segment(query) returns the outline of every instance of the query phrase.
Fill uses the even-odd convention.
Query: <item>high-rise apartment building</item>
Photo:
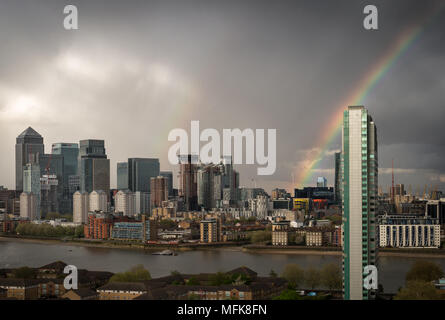
[[[128,190],[120,190],[116,193],[115,198],[115,212],[120,213],[121,213],[125,216],[134,216],[136,213],[135,206],[136,204],[135,193]]]
[[[88,222],[89,202],[89,195],[87,192],[81,193],[80,191],[76,191],[73,196],[73,222],[86,224]]]
[[[129,180],[128,179],[128,162],[121,162],[117,163],[117,189],[120,190],[125,190],[129,188],[128,185]]]
[[[336,152],[335,155],[335,178],[334,176],[335,181],[334,186],[335,198],[335,202],[340,205],[341,205],[342,201],[341,194],[342,193],[341,188],[342,183],[341,178],[342,180],[341,169],[341,152]]]
[[[38,213],[37,209],[38,201],[36,195],[31,192],[23,192],[20,196],[20,217],[22,218],[26,218],[30,220],[33,220],[38,219]]]
[[[183,198],[184,202],[185,210],[189,211],[198,210],[197,195],[197,178],[198,160],[198,156],[189,154],[190,155],[179,155],[179,186],[178,195]]]
[[[150,178],[159,176],[160,170],[160,166],[159,159],[155,158],[128,158],[128,189],[134,192],[140,191],[143,192],[150,192]]]
[[[93,190],[89,195],[89,211],[93,212],[96,211],[102,211],[107,212],[108,210],[108,194],[102,190]]]
[[[23,190],[23,174],[24,166],[28,163],[36,163],[38,160],[38,154],[43,154],[44,150],[43,137],[32,128],[29,127],[19,135],[16,139],[16,147],[15,145],[16,153],[15,157],[16,173],[16,191],[20,194]]]
[[[221,227],[221,223],[220,218],[211,218],[206,220],[202,220],[200,223],[200,241],[204,243],[220,242],[222,233]]]
[[[160,171],[160,176],[166,177],[168,181],[168,193],[169,197],[172,197],[173,195],[173,172],[171,171]]]
[[[80,177],[80,192],[91,192],[94,190],[103,190],[108,196],[110,188],[110,162],[105,151],[104,140],[93,140],[81,140],[79,144],[79,156],[78,164],[79,166],[78,173]]]
[[[363,106],[350,106],[344,113],[343,120],[342,153],[343,169],[342,173],[343,223],[343,281],[344,299],[349,300],[365,300],[374,298],[376,292],[364,288],[363,280],[366,275],[364,275],[364,268],[369,265],[376,265],[377,257],[376,207],[378,187],[378,173],[377,140],[376,126],[368,112]]]
[[[162,176],[157,176],[159,177],[152,177],[150,180],[151,188],[150,186],[151,192],[150,200],[151,202],[151,207],[153,208],[162,206],[162,202],[168,200],[168,182],[167,178]]]

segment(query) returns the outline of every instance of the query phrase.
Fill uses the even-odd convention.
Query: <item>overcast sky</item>
[[[256,166],[240,166],[241,185],[252,187],[255,183],[269,191],[274,187],[291,187],[293,172],[298,171],[307,154],[319,147],[317,141],[337,109],[371,67],[387,50],[405,29],[420,20],[439,1],[334,1],[330,0],[280,1],[191,1],[68,1],[79,9],[79,30],[69,31],[63,29],[63,1],[0,1],[0,184],[13,189],[15,185],[14,138],[30,125],[42,135],[48,152],[54,142],[74,142],[89,138],[104,139],[111,164],[111,186],[116,187],[116,163],[131,157],[160,157],[161,170],[178,170],[167,163],[167,152],[172,143],[167,140],[168,132],[175,128],[189,129],[191,120],[200,120],[201,128],[277,129],[277,172],[271,176],[256,176]],[[371,92],[365,102],[378,127],[380,184],[386,189],[390,182],[391,158],[395,163],[396,183],[413,184],[413,191],[434,183],[445,190],[445,130],[445,12],[442,11]],[[333,152],[341,147],[338,136],[312,179],[322,174],[333,184]],[[379,10],[379,31],[366,31],[363,27],[363,9],[366,4],[375,4]]]

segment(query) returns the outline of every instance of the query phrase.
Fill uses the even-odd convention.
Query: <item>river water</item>
[[[116,272],[126,271],[131,267],[141,263],[150,271],[152,278],[167,275],[173,270],[183,273],[204,273],[230,270],[240,266],[246,266],[263,276],[268,275],[272,268],[276,273],[280,274],[286,264],[294,263],[306,268],[311,266],[320,267],[328,263],[336,263],[341,264],[341,256],[328,255],[296,254],[262,253],[253,253],[227,249],[205,250],[199,250],[179,252],[177,256],[167,256],[153,255],[149,252],[139,250],[108,248],[100,248],[59,244],[36,243],[7,240],[8,241],[0,241],[0,268],[9,268],[23,266],[38,267],[59,260],[76,266],[80,269],[97,270]],[[379,282],[383,285],[385,293],[392,293],[397,292],[398,288],[404,285],[406,273],[414,262],[425,258],[390,257],[379,257]],[[432,257],[428,259],[441,265],[445,270],[445,258],[436,258]]]

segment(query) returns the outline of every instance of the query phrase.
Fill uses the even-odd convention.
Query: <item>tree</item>
[[[194,286],[196,286],[200,284],[199,280],[195,277],[194,278],[193,276],[189,278],[187,282],[187,285]]]
[[[177,223],[170,219],[164,219],[159,222],[159,227],[162,229],[167,230],[175,228],[177,225]]]
[[[110,282],[137,282],[141,281],[150,280],[151,278],[150,272],[146,269],[145,269],[143,265],[140,264],[133,267],[129,270],[125,272],[121,273],[117,273],[113,275],[110,279]]]
[[[14,270],[13,273],[15,278],[27,279],[31,279],[34,278],[35,274],[35,270],[31,268],[24,266],[26,267],[21,267]]]
[[[321,273],[321,283],[325,286],[330,290],[339,289],[341,289],[342,285],[342,274],[341,270],[339,266],[333,263],[329,263],[331,264],[326,264],[322,269],[320,273]]]
[[[271,231],[263,230],[265,231],[255,231],[251,233],[250,239],[251,243],[257,243],[271,241],[272,237]]]
[[[284,268],[282,275],[282,277],[288,281],[290,286],[294,288],[299,288],[297,287],[301,286],[304,281],[304,270],[299,266],[295,264],[287,264]]]
[[[440,296],[437,291],[433,284],[429,282],[418,280],[414,280],[412,281],[408,281],[406,287],[401,289],[394,298],[394,300],[439,300]]]
[[[270,277],[277,277],[277,274],[272,268],[269,274]]]
[[[320,271],[317,269],[313,267],[311,267],[305,271],[304,276],[306,285],[311,289],[314,289],[319,286],[320,282]]]
[[[436,263],[429,261],[421,260],[414,263],[409,271],[406,276],[406,281],[414,281],[418,280],[421,281],[430,282],[438,279],[444,276],[444,274],[440,266]]]

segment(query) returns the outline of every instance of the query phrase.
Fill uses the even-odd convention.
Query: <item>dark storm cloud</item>
[[[177,126],[189,130],[190,120],[201,120],[201,128],[277,128],[277,172],[271,177],[255,176],[256,168],[241,166],[241,181],[243,185],[290,186],[294,169],[317,145],[318,138],[342,101],[347,97],[370,67],[386,52],[405,28],[420,20],[439,1],[186,1],[73,1],[79,10],[79,31],[63,31],[63,4],[59,1],[2,1],[0,5],[0,120],[1,146],[8,154],[0,159],[1,183],[13,187],[14,138],[30,124],[44,136],[47,145],[60,140],[73,142],[86,138],[106,139],[107,151],[112,161],[112,185],[115,185],[115,162],[134,156],[157,156],[161,158],[161,166],[167,169],[168,132]],[[445,14],[441,13],[416,42],[397,62],[368,96],[366,103],[378,126],[380,149],[379,159],[381,168],[389,168],[394,157],[404,183],[423,184],[432,181],[440,182],[445,173],[442,121],[445,117],[443,93],[444,89]],[[362,26],[363,8],[369,2],[379,7],[379,31],[365,31]],[[332,179],[333,156],[331,152],[323,161],[316,173]],[[389,174],[382,169],[380,182],[389,183]],[[337,138],[330,150],[339,149],[341,141]]]

